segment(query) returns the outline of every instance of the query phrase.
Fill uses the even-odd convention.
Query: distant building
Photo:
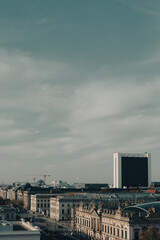
[[[151,156],[149,153],[141,154],[120,153],[119,153],[115,153],[113,157],[114,165],[114,187],[116,188],[131,187],[135,187],[139,186],[146,187],[150,186],[151,180]]]
[[[66,181],[64,182],[61,180],[56,180],[52,181],[50,185],[54,187],[55,188],[70,188],[71,187]]]
[[[36,195],[31,195],[31,207],[30,209],[32,212],[39,213],[49,216],[50,216],[50,198],[53,197],[51,198],[55,197],[55,194],[34,194]]]
[[[0,195],[5,201],[7,199],[7,195],[8,189],[7,187],[2,187],[0,190]]]
[[[150,188],[151,187],[155,187],[160,188],[160,182],[151,182]]]
[[[84,199],[83,196],[59,196],[55,198],[51,198],[50,203],[50,218],[58,221],[65,220],[70,220],[71,218],[71,208],[75,206],[75,205],[79,205],[81,202],[82,201],[87,201],[87,199]]]
[[[71,209],[76,206],[80,205],[81,203],[85,204],[89,204],[94,201],[94,203],[99,204],[99,203],[104,204],[109,207],[109,206],[116,209],[117,208],[119,203],[123,203],[124,205],[135,204],[145,202],[152,202],[157,200],[157,196],[154,196],[154,194],[144,193],[129,193],[109,194],[97,194],[93,193],[93,194],[89,193],[79,194],[70,193],[70,195],[61,195],[50,199],[50,218],[55,220],[60,221],[71,219]]]
[[[74,183],[75,188],[81,189],[92,190],[98,190],[96,191],[106,188],[107,188],[110,186],[106,183]]]

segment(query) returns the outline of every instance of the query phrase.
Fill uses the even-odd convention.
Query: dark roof
[[[147,212],[150,208],[154,207],[156,210],[160,212],[160,201],[154,201],[156,202],[152,202],[141,204],[139,204],[131,206],[126,207],[122,210],[128,210],[126,211],[130,210],[132,211],[133,209],[138,211],[138,210]]]

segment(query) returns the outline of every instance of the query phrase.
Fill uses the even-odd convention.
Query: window
[[[39,202],[37,205],[38,209],[39,207]]]
[[[102,231],[104,231],[104,225],[102,223]]]
[[[70,210],[68,208],[68,214],[70,214]]]
[[[106,231],[106,224],[105,226],[105,233]]]
[[[121,230],[121,236],[123,239],[123,230]]]
[[[127,239],[127,231],[125,231],[125,239]]]
[[[113,235],[115,235],[115,228],[113,228]]]
[[[108,234],[109,232],[109,225],[108,227]]]
[[[62,207],[64,207],[64,204],[62,204]]]
[[[46,207],[46,202],[44,205],[45,209]]]
[[[68,204],[68,207],[70,207],[70,204]]]
[[[139,240],[139,230],[137,228],[134,232],[134,240]]]
[[[117,236],[119,236],[119,229],[117,229]]]
[[[50,203],[48,203],[48,209],[50,207]]]
[[[64,209],[62,209],[62,214],[64,214]]]

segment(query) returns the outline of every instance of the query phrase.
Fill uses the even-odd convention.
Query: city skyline
[[[159,128],[160,112],[159,99],[160,83],[159,78],[160,72],[159,68],[160,58],[160,33],[159,29],[160,15],[160,1],[136,0],[131,1],[119,0],[112,1],[106,0],[99,1],[95,0],[58,0],[16,0],[12,1],[6,0],[0,2],[0,113],[0,160],[1,164],[0,173],[0,181],[5,183],[26,180],[32,175],[52,174],[50,180],[61,179],[70,182],[99,182],[113,183],[113,153],[118,152],[139,153],[150,152],[152,156],[152,181],[159,181],[159,149],[160,135]]]

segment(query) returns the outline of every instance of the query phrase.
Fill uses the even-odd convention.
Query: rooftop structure
[[[28,222],[24,222],[23,220],[19,222],[14,222],[0,221],[0,239],[5,240],[29,240],[27,239],[34,240],[40,240],[40,233],[39,228],[33,226]]]

